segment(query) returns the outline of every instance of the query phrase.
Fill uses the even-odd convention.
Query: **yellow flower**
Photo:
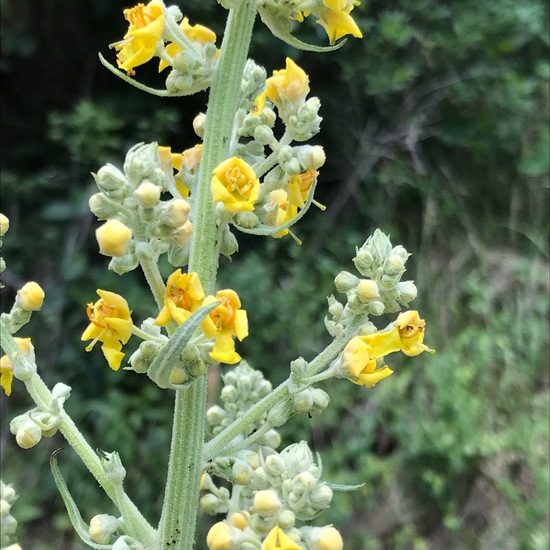
[[[420,319],[417,311],[408,311],[400,314],[392,330],[352,338],[344,350],[342,366],[343,370],[347,372],[347,377],[354,383],[371,387],[384,378],[394,373],[387,365],[377,368],[378,360],[391,353],[401,351],[407,355],[414,356],[424,352],[434,353],[434,350],[423,344],[425,321]]]
[[[302,547],[290,539],[277,524],[268,534],[265,539],[261,546],[261,550],[302,550]]]
[[[282,189],[278,189],[269,193],[268,197],[268,201],[265,207],[267,211],[273,211],[272,218],[272,222],[274,226],[279,226],[291,220],[296,216],[298,211],[296,205],[290,203],[288,199],[288,195],[286,191]],[[285,236],[290,232],[287,228],[272,235],[273,237],[278,238]]]
[[[4,390],[8,397],[11,393],[12,384],[13,378],[13,364],[8,355],[5,355],[0,358],[0,385]],[[14,339],[20,349],[25,353],[29,352],[32,347],[31,338],[23,338],[15,337]]]
[[[213,178],[211,184],[214,203],[222,202],[227,210],[231,212],[241,212],[252,211],[259,194],[260,184],[252,168],[243,160],[237,157],[233,157],[221,163],[213,172]]]
[[[146,5],[139,3],[133,8],[123,10],[125,19],[130,23],[128,31],[122,40],[111,45],[117,52],[117,63],[119,68],[125,70],[128,75],[135,75],[134,68],[147,62],[155,55],[158,43],[162,38],[165,24],[164,5],[161,0],[153,0]]]
[[[349,34],[357,38],[362,38],[362,34],[359,28],[351,16],[349,15],[355,5],[359,5],[359,2],[351,2],[348,0],[323,0],[324,9],[321,10],[320,17],[317,21],[326,31],[329,38],[330,44],[334,44],[337,39]]]
[[[229,364],[234,364],[240,361],[241,357],[235,350],[235,344],[233,338],[235,337],[242,341],[248,334],[248,321],[246,311],[241,309],[241,302],[236,292],[230,289],[217,291],[216,296],[209,296],[204,299],[203,306],[216,301],[221,301],[220,305],[213,310],[202,322],[201,326],[205,334],[209,338],[215,338],[213,350],[209,354],[211,358],[219,362]]]
[[[166,290],[164,300],[164,306],[155,320],[155,324],[159,326],[166,326],[173,318],[179,325],[187,320],[195,310],[201,306],[205,296],[201,283],[197,274],[193,272],[189,273],[182,273],[180,268],[170,275],[167,281]]]
[[[97,294],[101,297],[97,302],[88,304],[87,313],[91,322],[82,335],[81,341],[93,339],[92,343],[85,348],[89,353],[98,340],[102,342],[102,351],[110,367],[114,370],[118,370],[125,354],[121,352],[122,344],[127,343],[131,335],[132,329],[131,313],[126,300],[121,296],[115,293],[98,289]]]
[[[291,176],[288,188],[289,200],[291,204],[301,209],[305,206],[305,202],[307,199],[312,185],[319,173],[317,170],[308,170],[305,172],[298,175]]]
[[[38,283],[32,281],[25,284],[17,293],[19,302],[24,311],[35,311],[40,310],[43,304],[45,293]]]
[[[180,24],[180,27],[183,31],[189,40],[203,45],[209,42],[216,42],[216,34],[211,30],[199,24],[192,26],[189,24],[189,20],[186,16]],[[169,43],[166,47],[166,53],[173,58],[183,49],[180,46],[174,43]],[[159,63],[159,67],[158,71],[160,72],[170,65],[166,60],[161,59]]]
[[[266,80],[266,89],[256,98],[253,109],[254,114],[262,111],[267,97],[279,108],[282,106],[282,96],[291,102],[302,102],[310,91],[308,75],[290,58],[286,57],[286,68],[274,71],[272,76]]]

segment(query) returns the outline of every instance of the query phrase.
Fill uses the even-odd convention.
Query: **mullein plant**
[[[162,96],[184,96],[209,88],[207,111],[197,115],[192,125],[198,141],[182,152],[173,151],[168,144],[138,143],[128,151],[121,169],[108,163],[93,174],[99,191],[88,200],[91,211],[102,223],[96,232],[100,253],[111,258],[108,267],[120,275],[141,267],[157,306],[156,313],[136,327],[130,305],[123,296],[102,288],[86,307],[89,324],[81,337],[90,353],[99,346],[110,369],[134,370],[175,398],[172,435],[166,486],[159,526],[150,525],[124,489],[125,469],[117,452],[95,452],[63,408],[72,388],[59,382],[50,390],[40,376],[32,342],[19,332],[42,305],[45,293],[35,281],[21,287],[10,312],[1,316],[1,385],[8,396],[14,379],[24,384],[36,406],[10,421],[18,445],[27,450],[59,430],[118,509],[118,517],[105,514],[83,519],[58,468],[56,452],[51,460],[52,471],[76,532],[89,547],[99,549],[190,550],[194,544],[198,510],[222,517],[209,530],[206,542],[209,550],[342,550],[344,541],[337,527],[313,522],[330,505],[334,489],[346,489],[323,480],[321,462],[304,441],[282,448],[278,429],[296,413],[319,414],[330,404],[330,397],[317,383],[338,377],[368,389],[393,373],[385,358],[396,351],[412,356],[431,351],[423,342],[425,323],[408,305],[418,294],[413,281],[401,281],[409,254],[377,229],[355,253],[356,274],[343,271],[335,277],[335,288],[342,298],[329,297],[325,325],[333,341],[312,360],[298,358],[290,364],[288,379],[275,388],[238,353],[236,343],[250,335],[246,307],[233,289],[217,289],[216,278],[220,254],[229,258],[237,251],[240,232],[275,238],[290,237],[301,244],[290,228],[315,204],[314,192],[325,156],[321,146],[304,144],[320,131],[319,99],[310,95],[309,76],[290,58],[268,78],[266,70],[246,57],[257,13],[276,37],[297,48],[316,52],[340,47],[344,36],[363,37],[351,14],[358,2],[350,0],[218,0],[229,13],[221,47],[215,33],[200,24],[192,24],[178,8],[156,0],[123,11],[129,26],[124,38],[110,46],[116,51],[116,68],[100,55],[103,65],[126,81],[147,92]],[[312,16],[327,31],[329,47],[304,43],[292,34],[293,22],[301,23]],[[160,72],[168,71],[164,88],[154,90],[135,79],[140,65],[155,61]],[[210,367],[223,365],[220,403],[207,409],[207,374]],[[379,329],[370,318],[395,313],[395,321]],[[165,278],[159,268],[159,259],[164,253],[175,271]],[[142,341],[129,358],[123,349],[131,337]],[[0,217],[2,238],[9,228],[8,218]]]

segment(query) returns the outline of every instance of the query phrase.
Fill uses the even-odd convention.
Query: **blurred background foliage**
[[[241,252],[221,266],[220,285],[237,289],[250,315],[251,335],[238,349],[274,383],[286,378],[289,361],[300,355],[310,358],[329,341],[322,322],[335,276],[342,269],[351,270],[354,251],[377,226],[413,253],[408,273],[420,289],[416,306],[428,323],[426,343],[438,349],[436,356],[392,360],[396,374],[370,391],[342,380],[329,384],[333,405],[318,418],[296,417],[282,430],[286,444],[304,438],[322,455],[326,480],[366,485],[355,493],[337,493],[331,510],[319,517],[318,524],[333,523],[343,531],[348,550],[433,549],[547,549],[549,544],[548,208],[549,136],[548,5],[540,0],[366,1],[352,12],[365,36],[327,55],[297,52],[275,40],[258,20],[251,56],[270,71],[281,67],[289,54],[310,74],[312,93],[322,99],[323,130],[312,142],[324,145],[328,160],[321,172],[317,197],[328,211],[313,210],[295,228],[304,245],[300,248],[290,239],[258,239],[240,235]],[[206,93],[173,101],[148,96],[120,82],[98,64],[97,51],[114,58],[107,46],[127,31],[121,12],[129,4],[122,0],[98,0],[84,4],[68,0],[1,0],[1,159],[2,209],[12,226],[4,242],[3,309],[10,307],[17,289],[27,280],[36,280],[46,289],[46,303],[22,335],[33,337],[45,380],[51,385],[61,380],[75,390],[66,407],[96,447],[119,451],[127,469],[127,490],[152,521],[157,521],[161,505],[170,430],[171,399],[137,374],[109,371],[99,351],[86,355],[78,338],[86,325],[84,303],[94,300],[96,287],[124,293],[138,321],[154,313],[154,304],[138,271],[122,277],[106,271],[108,260],[98,254],[93,232],[97,224],[86,208],[94,187],[90,174],[108,161],[121,166],[126,150],[137,141],[158,141],[180,151],[196,143],[190,121],[205,108]],[[16,487],[20,497],[13,510],[20,522],[19,535],[24,548],[78,550],[83,545],[76,541],[49,472],[48,456],[64,443],[58,435],[28,452],[17,448],[8,430],[9,419],[30,407],[27,397],[16,383],[11,398],[2,398],[2,478]],[[114,510],[69,449],[59,463],[85,518]],[[221,35],[225,13],[216,3],[188,0],[182,8],[191,21],[209,25]],[[324,44],[324,30],[311,22],[296,29],[302,39]],[[138,68],[138,78],[159,84],[154,67]]]

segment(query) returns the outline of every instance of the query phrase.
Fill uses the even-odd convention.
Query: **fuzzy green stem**
[[[165,287],[163,279],[158,266],[158,257],[154,258],[151,258],[149,252],[138,248],[136,252],[141,266],[147,282],[150,288],[158,308],[161,310],[163,306],[164,302]]]
[[[275,389],[228,426],[214,438],[205,445],[203,459],[206,461],[210,460],[223,453],[225,448],[229,445],[234,438],[247,431],[252,424],[274,406],[288,398],[288,390],[289,380],[286,380]],[[340,337],[336,338],[316,357],[310,363],[307,370],[307,376],[313,376],[317,374],[327,366],[343,349],[351,337],[357,330],[361,323],[355,322],[349,325],[347,329]]]
[[[194,228],[188,269],[198,274],[205,292],[210,293],[214,292],[218,260],[216,245],[216,217],[210,184],[213,170],[227,157],[235,114],[238,106],[241,80],[248,52],[256,11],[255,3],[251,0],[244,0],[238,8],[230,12],[221,49],[221,54],[210,92],[203,145],[203,154],[199,171],[199,181],[192,213]],[[205,375],[188,389],[176,391],[173,428],[165,496],[159,529],[161,550],[191,550],[194,544],[200,483],[204,465],[202,461],[205,433],[205,421],[207,393],[207,379]]]
[[[119,510],[124,509],[131,517],[125,517],[131,525],[135,527],[133,535],[138,539],[146,542],[154,539],[155,531],[141,514],[137,508],[125,494],[125,502],[119,502],[113,486],[106,476],[99,458],[94,450],[89,444],[66,412],[62,411],[60,415],[59,430],[103,489]],[[36,371],[25,375],[24,380],[28,393],[39,408],[45,412],[49,412],[49,408],[53,398],[52,394]],[[26,371],[32,363],[21,354],[21,350],[2,322],[1,327],[1,344],[4,351],[15,361],[25,362]]]

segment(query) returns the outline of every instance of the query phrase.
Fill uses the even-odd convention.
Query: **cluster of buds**
[[[287,57],[285,69],[277,70],[267,80],[265,70],[250,60],[246,64],[241,87],[240,105],[236,117],[237,129],[230,150],[231,157],[215,168],[212,183],[212,193],[221,219],[229,221],[242,231],[259,235],[270,235],[277,238],[289,234],[289,229],[307,210],[312,203],[324,208],[312,199],[319,171],[325,161],[325,154],[322,147],[313,145],[291,145],[292,141],[303,142],[319,133],[321,118],[318,114],[320,103],[317,97],[307,98],[310,89],[308,75],[291,59]],[[280,139],[276,138],[274,131],[278,116],[286,129]]]
[[[166,82],[166,88],[169,94],[174,96],[189,95],[208,88],[219,57],[219,51],[215,45],[216,37],[214,32],[202,25],[190,25],[188,18],[183,15],[177,6],[166,7],[161,0],[153,0],[146,5],[139,3],[135,7],[124,10],[124,16],[130,25],[124,39],[111,45],[117,52],[117,66],[131,76],[135,74],[135,68],[146,63],[155,57],[159,58],[159,73],[171,66]]]
[[[361,313],[377,316],[387,313],[394,313],[400,311],[402,307],[406,307],[417,295],[417,290],[413,281],[400,281],[406,270],[405,264],[410,254],[401,246],[392,247],[389,237],[377,229],[357,251],[353,262],[364,279],[346,271],[340,272],[335,279],[335,285],[338,292],[346,294],[347,302],[345,307],[339,307],[332,299],[329,304],[329,309],[336,321],[343,321],[347,317]]]
[[[140,260],[144,255],[156,260],[162,253],[169,252],[169,257],[179,257],[186,255],[192,231],[192,225],[189,219],[190,205],[182,196],[174,177],[171,154],[163,148],[159,148],[156,143],[135,145],[127,154],[122,172],[111,164],[103,166],[94,177],[100,192],[91,196],[89,200],[90,209],[99,220],[108,220],[95,231],[101,254],[113,257],[108,267],[120,275],[136,268]],[[170,194],[169,200],[160,200],[163,193]]]
[[[21,550],[21,547],[15,542],[16,538],[15,533],[16,533],[17,523],[16,519],[11,514],[11,509],[18,496],[12,486],[7,484],[0,480],[0,545],[3,550]]]
[[[24,449],[29,449],[38,444],[43,437],[52,437],[57,432],[63,405],[70,395],[71,388],[62,383],[57,383],[52,390],[52,397],[47,411],[42,408],[34,408],[12,419],[10,423],[10,431],[15,437],[18,445]]]
[[[265,379],[261,372],[250,367],[246,361],[242,361],[233,369],[222,374],[223,387],[220,395],[223,406],[213,405],[207,412],[207,420],[210,426],[211,432],[214,437],[269,393],[272,389],[271,383]],[[262,446],[266,446],[272,449],[277,448],[281,441],[278,433],[270,428],[255,445],[248,447],[255,452]],[[251,424],[246,432],[238,436],[234,443],[239,442],[262,427],[267,419],[264,415]],[[257,459],[252,459],[253,464],[257,463]]]
[[[230,495],[226,489],[222,499],[219,491],[208,474],[204,477],[202,488],[208,492],[200,501],[211,505],[202,507],[210,513],[228,513],[227,519],[217,523],[210,530],[207,540],[210,550],[258,549],[271,550],[278,548],[290,550],[321,550],[325,548],[341,550],[343,544],[340,534],[331,526],[319,527],[299,526],[299,522],[308,522],[330,506],[333,493],[329,486],[321,480],[321,466],[315,463],[313,455],[305,441],[289,446],[279,453],[273,450],[263,449],[253,457],[247,457],[252,470],[246,484],[242,484]],[[212,506],[216,501],[219,506]]]

